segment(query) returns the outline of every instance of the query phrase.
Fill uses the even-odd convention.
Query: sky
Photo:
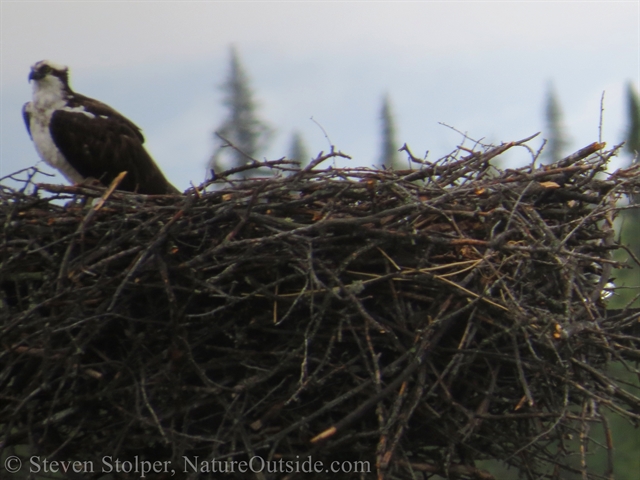
[[[246,1],[220,2],[192,1],[0,1],[0,177],[40,162],[22,122],[21,107],[32,95],[27,79],[31,64],[46,58],[70,67],[72,88],[112,106],[143,128],[148,149],[172,183],[182,190],[204,181],[207,162],[215,146],[213,133],[225,117],[220,86],[228,73],[230,45],[235,45],[259,104],[259,115],[276,131],[264,158],[275,159],[287,155],[294,130],[301,133],[311,155],[334,148],[354,157],[347,165],[377,165],[380,153],[380,111],[384,94],[390,97],[400,145],[406,143],[416,155],[436,159],[455,149],[464,140],[460,132],[492,144],[521,139],[544,129],[544,99],[550,84],[557,92],[571,144],[566,154],[598,140],[601,100],[604,92],[603,138],[610,146],[622,142],[627,124],[625,96],[628,83],[640,88],[640,1]],[[508,158],[515,163],[529,160],[528,154],[523,148]],[[60,175],[39,181],[66,183]],[[544,134],[530,144],[537,149]],[[54,174],[54,170],[40,163],[41,169]]]

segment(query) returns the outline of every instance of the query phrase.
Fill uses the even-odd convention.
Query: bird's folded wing
[[[94,177],[107,186],[122,171],[129,172],[120,185],[122,190],[148,194],[157,194],[174,193],[178,191],[167,181],[142,144],[142,136],[136,126],[121,116],[108,116],[109,112],[105,115],[72,109],[64,109],[53,112],[50,124],[50,131],[53,141],[69,163],[84,177]]]

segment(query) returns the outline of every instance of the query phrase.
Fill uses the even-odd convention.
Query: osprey
[[[40,157],[48,164],[59,170],[71,183],[80,183],[90,177],[108,186],[122,171],[127,172],[117,189],[145,194],[170,194],[179,192],[165,177],[143,146],[144,138],[139,127],[106,104],[73,92],[69,85],[68,67],[44,60],[32,65],[29,77],[33,90],[32,100],[23,106],[23,115],[26,127]]]

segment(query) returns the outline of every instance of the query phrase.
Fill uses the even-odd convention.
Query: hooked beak
[[[37,80],[36,81],[41,79],[44,78],[45,75],[41,72],[39,72],[33,69],[30,70],[29,77],[28,76],[29,81],[33,80]]]

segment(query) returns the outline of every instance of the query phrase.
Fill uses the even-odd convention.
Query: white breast
[[[27,105],[27,111],[30,115],[30,132],[37,151],[44,162],[59,170],[70,183],[81,183],[84,179],[66,160],[56,146],[51,136],[49,127],[54,110],[67,109],[61,82],[55,77],[47,77],[43,81],[34,82],[33,95],[33,101]],[[87,112],[83,113],[91,115]]]
[[[60,171],[70,183],[81,183],[84,179],[66,160],[54,143],[49,130],[49,124],[53,111],[46,114],[39,114],[31,113],[30,128],[32,138],[36,149],[39,155],[44,162]]]

